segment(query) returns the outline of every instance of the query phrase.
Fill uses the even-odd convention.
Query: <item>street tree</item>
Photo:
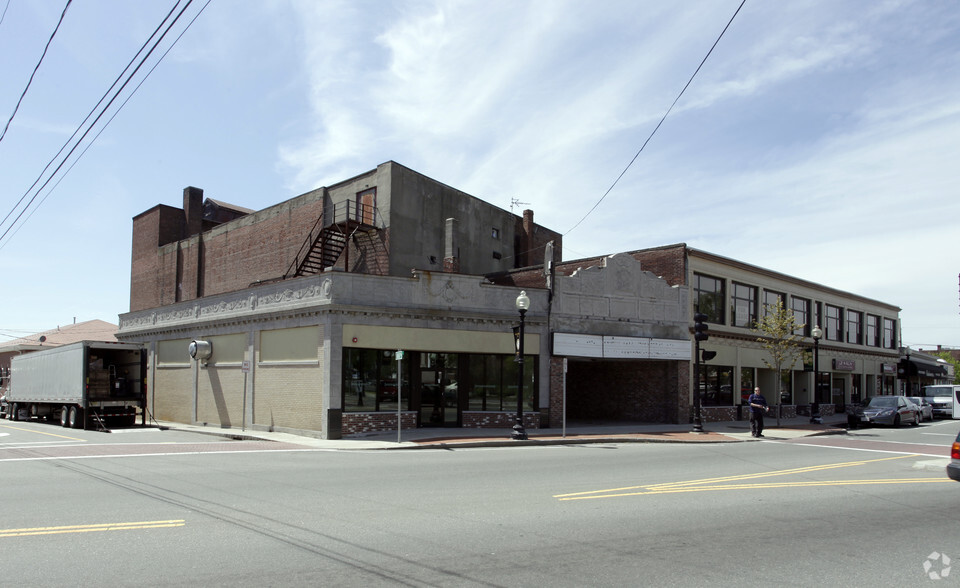
[[[934,355],[952,365],[954,369],[954,377],[953,384],[960,384],[960,361],[949,352],[947,351],[941,351],[934,353]]]
[[[761,335],[757,340],[770,355],[770,359],[762,359],[768,368],[775,370],[779,388],[783,385],[782,375],[783,371],[792,369],[798,360],[802,360],[804,350],[799,343],[800,337],[797,333],[806,325],[797,323],[796,318],[792,310],[785,308],[782,299],[778,299],[775,305],[766,305],[762,316],[755,324],[754,331]],[[776,393],[777,417],[777,424],[780,425],[780,402],[781,390],[777,389]]]

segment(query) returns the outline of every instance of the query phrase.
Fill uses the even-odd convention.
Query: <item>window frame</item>
[[[730,300],[731,320],[731,326],[743,328],[754,328],[758,319],[758,287],[739,282],[733,282],[731,285]],[[738,310],[740,301],[746,301],[748,304],[747,316],[745,320],[741,319]],[[744,297],[739,295],[741,290],[745,290],[748,296]]]
[[[844,341],[844,324],[843,320],[844,314],[844,308],[827,303],[824,306],[825,323],[822,327],[824,331],[824,339],[829,341],[840,342]],[[830,311],[836,311],[835,315]]]
[[[719,324],[726,324],[725,304],[726,290],[726,281],[722,278],[700,273],[694,273],[694,304],[695,311],[706,314],[708,323]],[[709,291],[705,289],[706,282],[715,287]],[[705,298],[710,304],[703,304]]]
[[[846,314],[845,329],[845,337],[847,343],[861,345],[863,341],[863,312],[847,310]],[[851,333],[851,329],[853,329],[854,333]]]

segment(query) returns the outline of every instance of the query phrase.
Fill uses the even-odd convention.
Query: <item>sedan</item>
[[[914,403],[920,410],[921,420],[933,421],[933,407],[925,398],[917,396],[907,397],[907,399]]]
[[[951,450],[951,461],[946,468],[948,476],[953,480],[960,481],[960,433],[952,445]]]
[[[909,423],[915,426],[920,424],[920,411],[918,407],[903,396],[880,396],[870,398],[867,403],[860,407],[852,414],[848,415],[848,423],[852,428],[862,424],[880,424],[898,426],[903,423]]]

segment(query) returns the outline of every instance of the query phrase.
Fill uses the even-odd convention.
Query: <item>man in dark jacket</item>
[[[748,401],[750,413],[751,430],[754,437],[763,437],[762,433],[764,425],[764,413],[768,411],[769,407],[765,398],[761,393],[759,387],[756,387],[753,394],[749,396]]]

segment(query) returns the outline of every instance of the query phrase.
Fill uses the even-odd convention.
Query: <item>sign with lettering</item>
[[[833,366],[835,370],[848,371],[854,371],[856,368],[856,360],[833,359]]]

